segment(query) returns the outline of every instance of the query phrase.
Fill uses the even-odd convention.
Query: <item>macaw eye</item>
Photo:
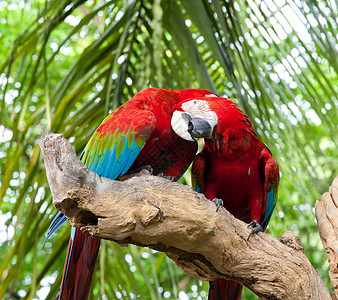
[[[197,113],[201,111],[202,111],[206,110],[204,109],[205,105],[207,105],[206,101],[198,99],[192,99],[187,102],[183,103],[182,106],[183,111],[184,111],[196,114]]]

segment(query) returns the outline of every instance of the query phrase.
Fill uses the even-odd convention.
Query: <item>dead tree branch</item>
[[[324,193],[322,197],[322,201],[317,201],[315,211],[318,224],[319,233],[324,246],[325,251],[330,254],[329,261],[330,271],[329,269],[329,274],[331,281],[332,286],[335,292],[336,297],[338,298],[338,175],[333,182],[328,192]]]
[[[68,141],[61,135],[49,133],[42,138],[40,143],[46,166],[47,175],[56,208],[62,211],[73,226],[80,227],[85,233],[95,237],[114,241],[120,244],[133,244],[147,247],[164,252],[169,257],[187,274],[203,280],[213,280],[219,278],[235,280],[248,287],[263,299],[331,299],[330,293],[322,280],[308,260],[298,237],[287,231],[280,240],[262,232],[246,240],[250,231],[245,223],[241,222],[224,209],[216,212],[216,206],[202,195],[195,192],[187,186],[147,174],[140,174],[124,181],[116,181],[103,178],[92,172],[77,158],[74,150]],[[337,224],[331,223],[336,233]],[[337,239],[335,235],[334,242],[336,247]],[[320,234],[325,237],[325,232]]]

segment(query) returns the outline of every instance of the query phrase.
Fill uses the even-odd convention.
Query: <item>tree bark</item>
[[[216,212],[216,205],[201,194],[194,192],[191,188],[160,177],[152,176],[147,171],[143,171],[131,178],[123,181],[115,181],[100,177],[81,163],[69,142],[61,135],[49,133],[41,139],[40,145],[45,161],[47,177],[53,197],[53,205],[66,215],[72,226],[80,227],[83,232],[94,237],[111,240],[121,244],[133,244],[147,247],[163,252],[177,264],[185,273],[202,280],[212,280],[223,278],[236,281],[246,286],[263,299],[332,299],[329,291],[320,277],[307,258],[298,236],[288,231],[279,239],[264,233],[255,234],[247,241],[250,230],[245,223],[235,218],[223,208]],[[336,267],[330,271],[337,286],[337,218],[333,215],[328,217],[329,225],[317,214],[318,225],[324,224],[320,235],[327,243],[326,249],[332,256],[331,262]],[[330,212],[337,214],[337,201],[334,207],[330,207]],[[331,189],[331,195],[337,196],[337,186]]]
[[[329,261],[330,270],[329,271],[329,275],[331,282],[333,288],[335,292],[336,300],[338,297],[338,229],[338,175],[333,182],[328,192],[324,193],[322,197],[322,201],[317,201],[315,211],[316,217],[318,224],[319,233],[324,246],[325,251],[330,254]]]

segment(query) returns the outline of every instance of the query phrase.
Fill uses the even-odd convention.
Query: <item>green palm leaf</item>
[[[261,139],[271,148],[281,167],[280,196],[268,232],[278,237],[286,230],[292,230],[299,234],[310,260],[328,284],[327,263],[316,227],[313,209],[315,202],[328,187],[337,172],[337,81],[337,4],[333,1],[250,0],[226,1],[189,0],[177,1],[74,1],[68,0],[32,1],[9,1],[0,3],[0,13],[2,50],[0,54],[0,248],[0,298],[8,299],[17,297],[53,299],[59,288],[69,233],[67,226],[49,240],[43,249],[42,243],[51,218],[55,214],[37,142],[46,130],[64,133],[79,154],[93,132],[108,112],[120,105],[141,89],[151,86],[171,88],[206,88],[232,99],[250,116]],[[102,247],[93,279],[92,298],[133,299],[137,296],[143,299],[179,298],[184,293],[191,298],[207,298],[207,285],[185,275],[162,254],[133,246],[123,248],[105,240]],[[245,299],[256,299],[247,289],[244,293]],[[181,180],[185,183],[191,178],[188,173]]]

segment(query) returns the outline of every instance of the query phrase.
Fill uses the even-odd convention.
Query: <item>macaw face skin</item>
[[[176,133],[178,135],[182,138],[189,141],[193,141],[197,138],[211,138],[213,131],[215,127],[218,123],[218,118],[216,112],[213,111],[210,105],[210,102],[206,100],[196,99],[191,99],[193,100],[186,101],[178,105],[174,106],[174,111],[171,122],[171,126]]]

